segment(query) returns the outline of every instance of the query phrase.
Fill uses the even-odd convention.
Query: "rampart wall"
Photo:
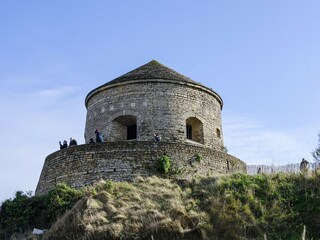
[[[36,195],[44,194],[54,187],[56,183],[64,182],[76,188],[92,185],[102,179],[118,181],[131,181],[137,176],[145,176],[156,175],[163,176],[156,170],[156,162],[159,157],[164,154],[168,155],[172,160],[172,167],[174,175],[180,178],[189,178],[196,175],[214,175],[241,172],[246,172],[246,167],[245,163],[238,159],[221,151],[216,150],[199,145],[199,146],[189,144],[145,141],[145,142],[130,141],[124,142],[110,142],[91,144],[87,144],[75,146],[52,153],[46,158],[36,190]]]

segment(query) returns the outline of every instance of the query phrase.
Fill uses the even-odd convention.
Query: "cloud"
[[[227,114],[224,120],[224,140],[230,154],[235,156],[246,162],[248,164],[266,164],[281,165],[300,162],[303,157],[312,160],[311,152],[316,142],[316,138],[317,130],[316,126],[300,126],[294,129],[277,130],[270,127],[267,124],[251,118],[233,114]]]
[[[65,86],[57,88],[45,89],[41,90],[32,94],[33,95],[36,97],[47,97],[56,99],[64,96],[68,96],[71,94],[73,94],[76,89],[75,87],[68,86]]]

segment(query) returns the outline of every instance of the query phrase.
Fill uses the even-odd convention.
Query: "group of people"
[[[60,149],[64,149],[71,146],[75,146],[77,145],[77,141],[73,138],[71,136],[70,141],[68,146],[68,143],[65,139],[62,144],[61,141],[59,141]],[[104,139],[102,135],[98,130],[97,128],[95,131],[96,138],[95,142],[93,138],[90,138],[89,144],[94,143],[104,142]]]
[[[90,144],[95,143],[104,142],[105,140],[103,136],[98,130],[97,128],[95,131],[96,139],[96,140],[95,142],[93,138],[90,138],[89,142]],[[155,133],[154,136],[154,141],[158,142],[161,141],[161,137],[159,133]]]
[[[68,144],[66,140],[64,140],[62,144],[61,141],[59,141],[60,149],[64,149],[68,147]],[[69,147],[71,146],[75,146],[77,145],[77,141],[73,138],[72,137],[70,138]]]
[[[104,142],[105,140],[103,136],[99,131],[97,128],[95,131],[95,141],[92,137],[91,139],[90,137],[89,144],[98,143]],[[66,140],[64,140],[62,144],[61,141],[59,141],[60,149],[64,149],[68,147],[68,144]],[[69,146],[75,146],[77,145],[77,141],[73,138],[71,137],[70,139]],[[154,136],[154,141],[158,142],[161,141],[161,135],[160,137],[159,133],[155,133]]]

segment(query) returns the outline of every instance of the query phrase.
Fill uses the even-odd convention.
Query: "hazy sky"
[[[265,1],[250,0],[208,1],[137,1],[70,1],[66,0],[44,1],[0,1],[0,107],[1,111],[0,126],[0,201],[13,196],[16,190],[34,191],[46,156],[59,148],[58,141],[75,137],[79,143],[84,143],[84,128],[86,113],[84,99],[91,90],[154,59],[167,66],[213,89],[220,94],[224,101],[222,114],[224,139],[230,154],[238,157],[249,164],[283,164],[300,162],[302,157],[312,160],[310,153],[317,145],[317,134],[320,129],[320,112],[318,108],[320,101],[320,1],[269,0]]]

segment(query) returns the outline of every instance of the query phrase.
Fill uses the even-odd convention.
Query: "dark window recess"
[[[137,130],[137,125],[129,125],[131,126],[127,126],[127,140],[136,139],[137,137],[137,133],[136,128]]]
[[[221,138],[221,133],[219,129],[216,129],[216,134],[218,138]]]
[[[187,139],[193,140],[192,139],[192,126],[190,125],[186,125],[186,131]]]

